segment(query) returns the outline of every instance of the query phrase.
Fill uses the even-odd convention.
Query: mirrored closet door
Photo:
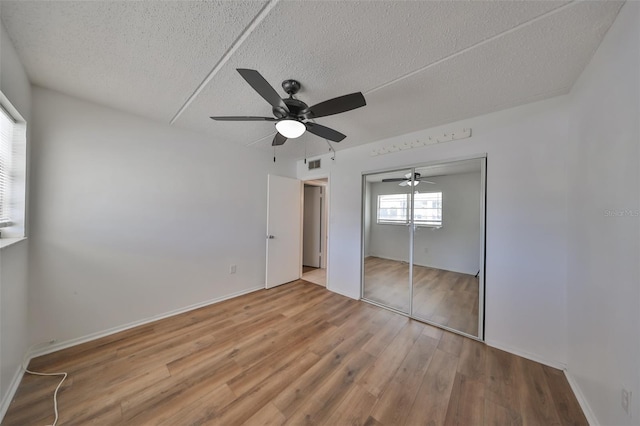
[[[367,175],[364,179],[363,220],[364,227],[363,238],[363,272],[364,277],[363,296],[366,300],[388,307],[406,314],[410,314],[410,246],[406,243],[411,237],[410,221],[407,215],[411,212],[411,186],[406,183],[407,176],[411,177],[411,169],[391,172]]]
[[[363,264],[362,299],[400,312],[417,319],[477,338],[483,339],[484,275],[484,243],[485,157],[435,164],[389,172],[368,174],[363,177]]]

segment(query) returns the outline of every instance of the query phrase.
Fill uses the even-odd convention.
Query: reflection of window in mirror
[[[383,195],[378,195],[377,212],[377,224],[408,224],[410,219],[409,209],[410,201],[410,194],[387,194]],[[442,192],[414,193],[414,222],[416,226],[435,227],[442,227]]]

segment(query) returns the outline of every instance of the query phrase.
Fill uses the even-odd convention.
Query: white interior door
[[[268,175],[267,229],[266,284],[266,288],[277,286],[300,278],[301,262],[301,219],[302,215],[301,196],[301,181],[290,178]]]

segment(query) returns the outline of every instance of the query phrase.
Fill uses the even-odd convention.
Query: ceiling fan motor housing
[[[289,109],[289,114],[283,108],[279,107],[274,107],[272,111],[275,117],[279,119],[287,118],[288,117],[294,119],[305,119],[310,118],[310,113],[309,108],[306,103],[297,99],[291,98],[282,99]]]
[[[289,79],[288,80],[284,80],[282,83],[282,87],[286,93],[290,95],[290,96],[294,95],[300,90],[301,86],[301,85],[297,80]]]

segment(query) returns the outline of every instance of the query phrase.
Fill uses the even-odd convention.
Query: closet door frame
[[[487,153],[458,157],[394,167],[364,171],[361,174],[361,252],[360,257],[361,261],[360,300],[395,312],[415,320],[429,324],[475,340],[485,341],[485,294],[486,286],[485,282],[486,268],[486,201]],[[366,210],[365,205],[366,201],[366,176],[374,174],[405,171],[410,169],[413,182],[416,168],[421,168],[475,159],[481,160],[481,169],[480,178],[481,182],[480,195],[480,256],[479,263],[480,267],[478,287],[478,336],[473,335],[427,320],[413,316],[413,278],[414,236],[415,231],[414,220],[414,191],[411,191],[410,204],[411,215],[410,220],[409,245],[409,308],[408,313],[369,299],[364,298],[365,276],[364,272],[365,246],[365,222],[364,217]]]

